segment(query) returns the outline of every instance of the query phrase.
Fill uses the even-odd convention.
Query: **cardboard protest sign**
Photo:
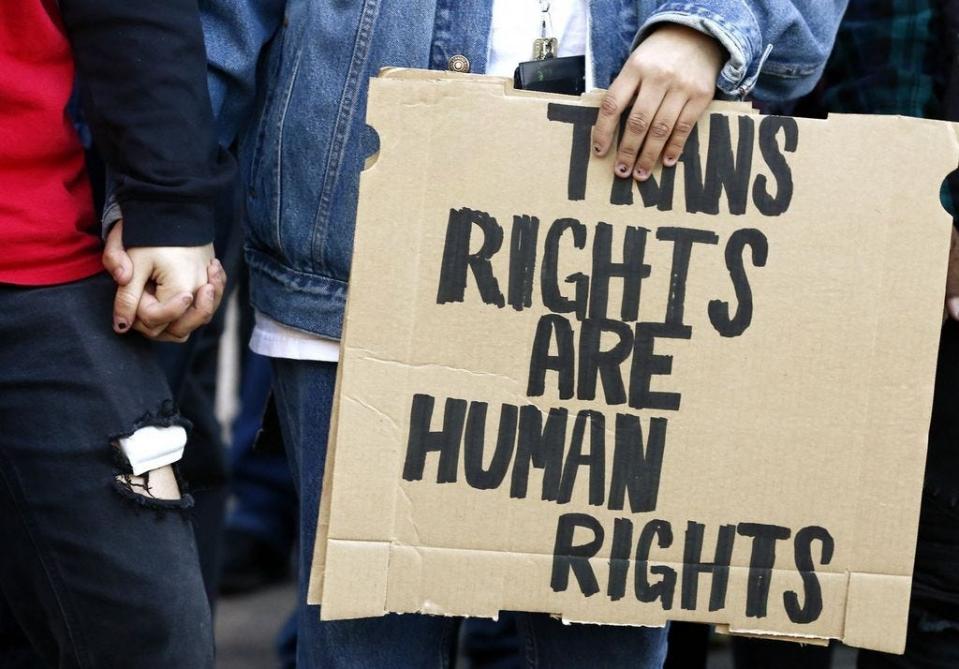
[[[500,610],[543,611],[574,621],[637,625],[687,619],[726,625],[730,631],[809,640],[839,638],[852,645],[897,652],[903,649],[951,220],[939,203],[940,183],[959,161],[959,144],[951,125],[896,117],[834,116],[824,121],[765,116],[718,104],[697,126],[677,167],[659,170],[645,185],[613,178],[612,158],[591,158],[589,139],[601,94],[575,98],[516,92],[502,79],[397,70],[386,72],[371,84],[368,121],[380,137],[380,151],[363,174],[347,317],[311,596],[327,619],[382,615],[388,611],[495,617]]]

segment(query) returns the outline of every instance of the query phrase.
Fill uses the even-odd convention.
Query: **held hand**
[[[635,101],[628,115],[614,166],[615,175],[626,178],[631,174],[639,181],[647,180],[661,155],[665,166],[675,165],[692,129],[713,98],[716,80],[724,59],[723,47],[713,37],[684,26],[668,24],[658,28],[641,43],[632,54],[604,97],[593,133],[593,154],[604,157],[612,147],[620,118],[635,96]]]
[[[193,330],[209,321],[221,301],[227,277],[219,262],[213,256],[212,244],[200,247],[145,247],[126,250],[122,244],[122,220],[114,226],[107,238],[102,260],[104,265],[119,285],[114,306],[114,330],[121,334],[134,329],[154,340],[184,342]]]
[[[946,289],[945,310],[946,315],[954,320],[959,321],[959,234],[954,226],[952,231]]]
[[[192,332],[204,324],[209,323],[220,304],[224,293],[227,276],[219,261],[214,257],[206,268],[207,282],[197,290],[190,305],[183,314],[160,331],[156,328],[152,328],[143,320],[146,314],[144,310],[148,303],[146,293],[137,311],[137,320],[134,324],[134,328],[155,340],[182,343],[186,342]]]

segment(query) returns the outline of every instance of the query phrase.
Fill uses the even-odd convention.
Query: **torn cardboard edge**
[[[332,620],[376,617],[392,613],[413,613],[454,617],[478,617],[494,619],[503,611],[530,611],[551,614],[566,623],[607,624],[638,627],[660,627],[673,620],[715,625],[720,633],[826,646],[832,638],[854,646],[861,646],[901,654],[905,647],[905,622],[887,614],[881,622],[882,635],[876,635],[878,611],[889,610],[890,596],[907,605],[911,588],[911,576],[822,571],[817,574],[825,585],[840,578],[842,590],[846,591],[842,629],[838,634],[806,634],[765,629],[761,625],[730,622],[735,616],[728,610],[708,612],[657,611],[645,622],[626,623],[616,618],[617,613],[611,613],[609,619],[590,618],[563,608],[537,609],[516,607],[505,595],[505,584],[501,584],[500,592],[494,599],[500,603],[482,612],[465,613],[455,605],[446,606],[433,599],[392,601],[391,594],[397,586],[391,579],[390,565],[395,557],[404,553],[417,556],[418,563],[430,555],[471,553],[479,565],[489,553],[494,560],[551,561],[553,556],[544,554],[531,555],[505,551],[434,547],[387,542],[329,539],[324,557],[330,561],[324,566],[340,573],[347,570],[355,576],[341,583],[344,592],[323,592],[322,584],[311,592],[310,603],[320,605],[321,620]],[[745,582],[749,566],[732,564],[728,569],[730,585],[737,581]],[[667,561],[650,561],[649,566],[671,566],[679,570],[684,566]],[[589,562],[604,563],[607,558],[591,558]],[[788,573],[788,569],[774,569],[773,573]],[[900,606],[892,610],[907,611],[909,606]],[[890,631],[902,629],[901,635]],[[325,567],[314,563],[314,568]]]
[[[831,639],[835,639],[835,637],[826,638],[816,636],[792,635],[785,635],[767,632],[761,630],[739,629],[731,629],[729,625],[725,624],[714,624],[713,629],[719,634],[730,636],[736,636],[746,638],[773,641],[785,641],[795,643],[802,645],[808,645],[824,647],[829,645]]]

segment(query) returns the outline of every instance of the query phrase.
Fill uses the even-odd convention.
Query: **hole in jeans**
[[[154,470],[145,472],[141,475],[135,475],[131,473],[121,473],[116,475],[116,481],[130,492],[151,499],[169,501],[181,500],[181,493],[175,473],[171,465],[167,465]]]
[[[182,457],[187,439],[186,430],[172,406],[161,419],[151,415],[138,422],[135,430],[125,435],[114,437],[111,441],[116,469],[113,483],[116,491],[123,497],[143,507],[159,511],[169,509],[187,509],[193,505],[192,497],[185,493],[175,465]]]

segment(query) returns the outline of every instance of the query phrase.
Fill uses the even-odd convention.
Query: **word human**
[[[553,408],[545,414],[535,406],[501,405],[494,439],[486,439],[488,403],[452,398],[446,399],[440,430],[431,430],[436,401],[431,395],[418,394],[413,397],[403,478],[410,482],[424,479],[428,455],[436,453],[436,484],[453,483],[458,481],[461,455],[466,484],[478,490],[495,489],[502,485],[510,471],[509,487],[511,498],[526,498],[532,470],[541,470],[540,499],[566,505],[571,501],[577,480],[587,479],[588,504],[621,511],[627,498],[632,512],[652,511],[656,505],[665,444],[667,420],[657,416],[650,420],[646,440],[639,416],[618,413],[608,426],[614,430],[614,444],[607,444],[607,421],[604,413],[584,409],[571,416],[567,409]],[[612,458],[612,472],[607,483],[607,457]]]

